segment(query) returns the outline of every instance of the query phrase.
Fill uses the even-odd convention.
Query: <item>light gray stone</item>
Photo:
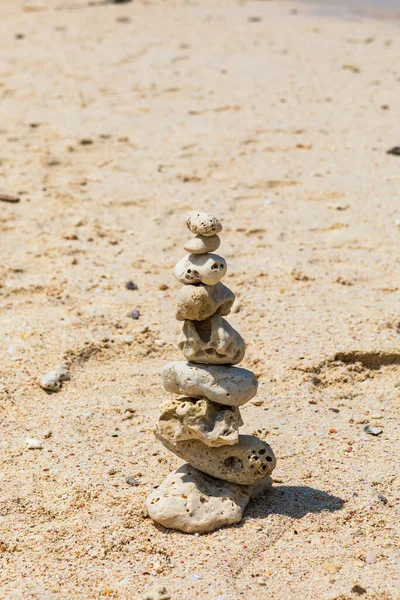
[[[66,365],[58,365],[56,369],[50,372],[43,376],[39,383],[40,387],[46,390],[51,391],[57,391],[61,388],[62,382],[70,379],[70,373]]]
[[[185,463],[175,471],[166,477],[158,489],[152,492],[145,503],[149,515],[153,520],[167,528],[176,529],[188,533],[206,533],[228,525],[240,522],[244,511],[250,500],[263,491],[271,486],[272,482],[270,477],[263,478],[256,486],[246,486],[230,483],[210,477]]]
[[[220,239],[218,235],[213,235],[208,237],[201,235],[197,235],[193,238],[192,238],[185,243],[184,248],[188,252],[194,254],[203,254],[211,252],[215,252],[220,246]]]
[[[220,316],[214,315],[208,319],[201,321],[195,321],[185,320],[183,327],[182,332],[178,339],[178,347],[182,352],[187,361],[195,363],[202,363],[214,365],[225,364],[237,364],[243,360],[245,353],[245,342],[238,332],[224,319]]]
[[[221,222],[217,218],[206,212],[202,211],[192,211],[187,214],[186,220],[186,224],[188,228],[192,233],[202,235],[208,237],[219,233],[223,228]]]
[[[36,450],[39,449],[43,449],[43,442],[34,438],[27,438],[25,441],[26,445],[28,449],[32,449]]]
[[[191,440],[172,443],[156,433],[156,435],[166,448],[200,471],[216,478],[242,485],[253,485],[259,480],[271,474],[276,464],[276,459],[272,450],[267,443],[254,436],[248,435],[239,435],[239,442],[232,446],[208,447],[198,440]]]
[[[184,285],[202,283],[208,285],[214,285],[218,283],[226,273],[227,269],[227,265],[225,259],[217,254],[209,253],[200,255],[190,254],[182,258],[175,267],[174,272],[176,278]]]
[[[250,400],[256,395],[258,384],[256,376],[250,371],[242,368],[223,365],[197,365],[181,361],[177,361],[166,364],[162,372],[162,380],[164,388],[169,392],[189,397],[196,398],[204,397],[218,404],[233,406],[241,406]]]
[[[215,314],[225,316],[229,314],[235,299],[234,293],[226,286],[222,282],[218,282],[216,285],[210,286],[202,284],[196,285],[184,285],[181,289],[178,295],[178,301],[176,315],[176,319],[181,321],[185,320],[200,321],[204,320]]]
[[[168,440],[172,443],[192,439],[198,439],[208,446],[215,447],[222,445],[232,445],[238,442],[239,436],[239,427],[243,424],[240,413],[238,408],[214,404],[205,398],[198,399],[190,398],[170,399],[161,405],[161,412],[156,425],[156,430],[160,436]]]

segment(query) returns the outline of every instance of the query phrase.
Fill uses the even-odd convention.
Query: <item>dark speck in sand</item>
[[[390,155],[399,156],[400,156],[400,146],[396,146],[388,150],[387,151],[386,153]]]

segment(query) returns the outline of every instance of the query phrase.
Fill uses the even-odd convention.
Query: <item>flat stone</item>
[[[36,450],[39,449],[43,449],[43,443],[39,440],[32,438],[27,438],[25,441],[26,445],[28,449],[32,449]]]
[[[208,253],[206,254],[190,254],[182,258],[175,267],[174,272],[176,278],[183,284],[192,284],[203,283],[207,285],[214,285],[218,283],[226,273],[227,269],[227,265],[225,259],[217,254]]]
[[[178,347],[182,352],[187,361],[195,363],[216,364],[237,364],[243,360],[245,353],[245,342],[238,332],[224,319],[220,316],[214,315],[208,319],[201,321],[195,321],[185,320],[182,332],[178,339]]]
[[[187,464],[185,464],[166,477],[157,490],[153,491],[147,499],[146,506],[149,516],[158,523],[167,528],[176,529],[188,533],[206,533],[228,525],[240,522],[244,511],[250,500],[272,485],[271,477],[266,477],[255,486],[241,486],[210,477]]]
[[[187,227],[192,233],[202,235],[208,237],[219,233],[223,228],[221,222],[217,218],[206,212],[200,211],[192,211],[187,214],[186,223]]]
[[[216,285],[210,286],[202,284],[196,285],[186,285],[182,287],[178,295],[178,301],[176,315],[176,319],[180,321],[186,320],[199,321],[206,319],[215,314],[225,316],[229,314],[233,305],[235,298],[234,293],[226,286],[222,282],[218,282]]]
[[[201,235],[197,235],[193,238],[192,238],[185,243],[184,248],[187,252],[194,254],[203,254],[216,251],[219,247],[221,241],[218,235],[213,235],[208,237]]]
[[[189,397],[196,398],[204,397],[215,403],[230,406],[241,406],[253,398],[256,394],[258,386],[257,377],[250,371],[242,368],[222,365],[196,365],[182,361],[176,361],[167,364],[162,371],[162,380],[164,388],[169,392]]]
[[[191,440],[172,443],[156,433],[156,436],[166,448],[200,471],[216,478],[242,485],[253,485],[259,480],[271,474],[276,465],[276,459],[272,450],[267,443],[254,436],[248,435],[239,435],[239,442],[232,446],[209,447],[198,440]]]
[[[199,399],[189,398],[180,398],[166,401],[160,407],[161,412],[156,425],[156,430],[159,435],[172,443],[193,439],[198,439],[208,446],[215,447],[222,445],[233,445],[237,443],[239,438],[239,428],[243,422],[238,408],[219,405],[215,404],[204,398]]]

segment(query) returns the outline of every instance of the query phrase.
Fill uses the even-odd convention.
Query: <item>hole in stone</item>
[[[211,265],[211,270],[217,270],[219,269],[219,265],[217,263],[213,263],[212,267]]]
[[[241,471],[243,468],[243,464],[242,460],[234,456],[232,456],[225,459],[224,463],[223,463],[226,468],[234,471],[237,472]]]
[[[266,459],[267,462],[272,462],[272,458],[269,456],[267,456]]]
[[[266,453],[266,450],[264,449],[262,449],[257,452],[259,453],[257,454],[262,455]]]
[[[206,343],[210,341],[212,329],[212,324],[210,319],[207,319],[203,321],[193,321],[193,325],[198,335],[202,341]]]

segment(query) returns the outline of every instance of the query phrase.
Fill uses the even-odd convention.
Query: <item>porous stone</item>
[[[276,459],[272,450],[267,443],[252,435],[239,435],[239,442],[232,446],[208,447],[198,440],[192,440],[173,443],[164,438],[156,432],[156,436],[166,448],[200,471],[216,478],[242,485],[253,485],[259,480],[271,474],[276,464]]]
[[[204,397],[218,404],[233,406],[241,406],[250,400],[256,395],[258,384],[256,376],[250,371],[243,368],[220,365],[196,365],[182,361],[173,361],[164,367],[162,373],[162,380],[164,388],[169,392],[189,397],[196,398]]]
[[[145,503],[149,515],[152,519],[165,527],[179,530],[188,533],[204,533],[212,531],[224,526],[240,522],[249,500],[271,486],[272,481],[270,477],[263,478],[256,486],[247,486],[239,485],[213,478],[199,471],[188,464],[184,464],[175,471],[166,477],[158,489],[152,492]]]
[[[68,369],[65,365],[58,365],[56,369],[50,372],[43,376],[39,383],[40,387],[46,390],[51,391],[57,391],[61,388],[62,382],[70,379],[70,373]]]
[[[174,270],[175,277],[184,285],[202,283],[208,285],[214,285],[218,283],[226,273],[227,269],[227,265],[225,259],[217,254],[209,253],[200,255],[190,254],[181,259],[177,264]]]
[[[220,239],[218,235],[212,235],[208,237],[201,235],[197,235],[193,238],[192,238],[185,243],[184,248],[187,252],[194,254],[203,254],[216,251],[220,245]]]
[[[215,404],[204,398],[199,399],[189,398],[180,398],[166,401],[161,406],[161,413],[156,425],[156,430],[160,436],[168,440],[172,443],[192,439],[198,439],[208,446],[215,447],[222,445],[233,445],[238,442],[239,434],[239,427],[243,424],[240,413],[238,408],[219,405]]]
[[[206,212],[202,211],[192,211],[187,214],[186,223],[187,227],[192,233],[202,235],[207,237],[212,235],[217,234],[223,229],[221,222],[217,218]]]
[[[185,320],[182,332],[178,340],[178,346],[187,360],[194,363],[217,364],[237,364],[243,360],[245,353],[245,342],[238,332],[224,319],[220,316],[214,315],[208,319],[201,321],[195,321]]]
[[[202,284],[196,285],[186,285],[182,287],[178,295],[178,302],[176,314],[176,319],[181,321],[185,320],[200,321],[204,320],[215,314],[225,316],[229,314],[233,305],[235,298],[234,293],[226,286],[222,282],[218,282],[216,285],[210,286]]]

